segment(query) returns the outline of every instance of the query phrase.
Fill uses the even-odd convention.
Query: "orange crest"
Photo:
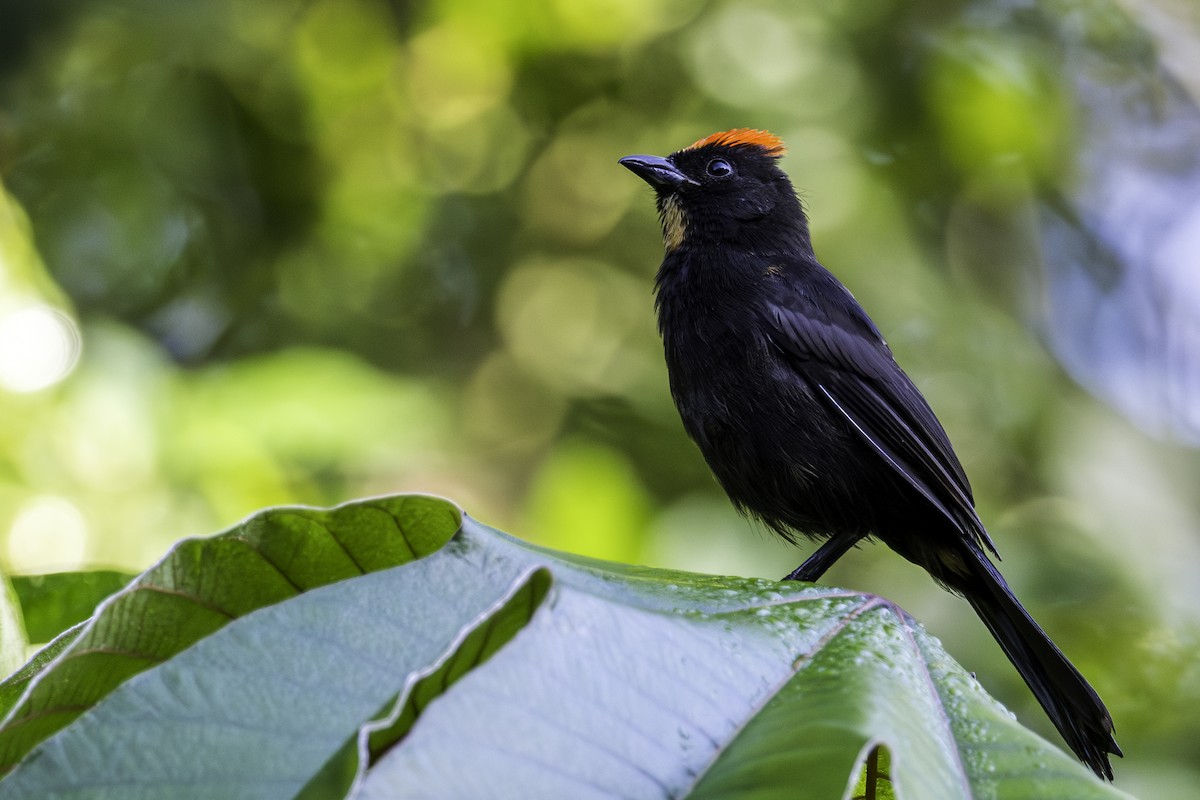
[[[731,130],[715,133],[697,141],[684,150],[696,149],[710,145],[731,147],[742,146],[752,146],[760,148],[768,155],[776,158],[785,154],[786,148],[782,140],[777,136],[767,131],[747,128],[740,128]]]

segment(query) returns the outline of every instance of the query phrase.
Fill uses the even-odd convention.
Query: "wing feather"
[[[903,479],[967,535],[996,556],[995,548],[978,518],[969,482],[946,434],[926,400],[896,362],[878,330],[841,284],[822,270],[830,283],[813,296],[829,298],[831,292],[843,293],[848,302],[815,303],[811,298],[795,294],[776,298],[770,305],[769,320],[777,347],[792,361],[796,371],[813,385],[817,395],[824,398],[834,412],[844,417],[865,443]]]

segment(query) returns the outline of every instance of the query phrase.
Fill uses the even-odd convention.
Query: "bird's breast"
[[[718,481],[737,506],[751,512],[779,531],[785,528],[820,533],[859,529],[859,521],[843,519],[838,509],[857,507],[850,498],[859,489],[836,480],[838,462],[854,443],[845,425],[839,426],[823,406],[808,377],[772,343],[766,322],[766,299],[735,285],[697,290],[694,283],[662,281],[658,297],[659,320],[672,393],[685,429],[697,445]]]
[[[799,381],[779,359],[779,354],[761,323],[761,315],[751,295],[726,286],[725,294],[707,291],[684,294],[661,290],[658,299],[659,322],[672,394],[687,430],[702,448],[719,441],[743,440],[756,434],[767,420],[796,420],[795,412],[812,399],[806,383]]]

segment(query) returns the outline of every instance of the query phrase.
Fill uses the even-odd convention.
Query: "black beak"
[[[654,187],[671,190],[677,189],[684,185],[697,185],[697,182],[689,178],[684,174],[669,160],[661,157],[645,155],[632,155],[620,159],[619,163],[626,167]]]

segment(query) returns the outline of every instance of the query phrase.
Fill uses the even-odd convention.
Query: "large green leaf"
[[[100,602],[129,583],[134,576],[111,570],[98,570],[87,572],[72,572],[41,575],[10,575],[10,580],[23,612],[24,624],[30,642],[48,642],[66,630],[88,619]]]
[[[150,592],[139,617],[114,615],[162,565],[104,604],[98,616],[33,676],[0,735],[0,750],[22,759],[0,785],[0,796],[8,797],[171,798],[411,797],[416,798],[849,797],[871,752],[882,745],[890,756],[887,771],[898,798],[1109,798],[1122,796],[1057,748],[1023,729],[905,613],[878,597],[834,589],[657,571],[591,561],[534,548],[468,519],[446,545],[446,519],[459,519],[453,505],[424,498],[392,498],[325,511],[273,510],[207,542],[258,535],[257,545],[219,559],[189,559],[188,587],[224,584],[225,603],[241,609],[204,633],[198,624],[130,673],[114,677],[102,658],[132,659],[125,649],[109,653],[100,642],[139,641],[126,627],[158,630]],[[322,572],[316,564],[335,554],[308,541],[351,539],[395,556],[390,537],[425,543],[394,567],[362,575],[366,566]],[[90,671],[66,669],[90,651],[102,679],[70,717],[51,729],[29,724],[32,704],[70,696],[70,680],[97,682]],[[290,593],[227,580],[267,551],[290,565]],[[198,544],[187,541],[162,564],[175,564]]]

